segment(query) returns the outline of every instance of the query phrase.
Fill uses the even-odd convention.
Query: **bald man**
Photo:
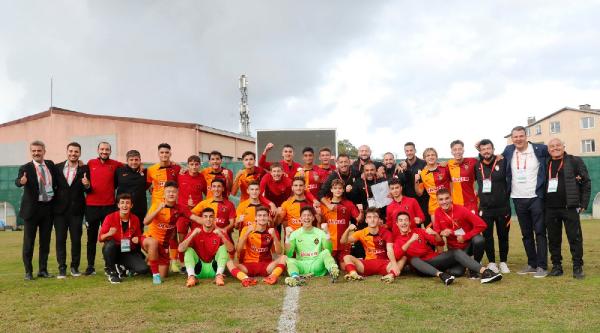
[[[360,178],[360,177],[363,172],[364,165],[371,162],[375,165],[377,172],[377,178],[385,178],[385,168],[382,162],[376,161],[371,160],[371,148],[367,145],[361,145],[358,149],[358,159],[351,165],[351,169],[352,177],[356,179]]]
[[[559,138],[553,138],[548,143],[550,158],[548,165],[545,206],[545,217],[548,234],[548,243],[553,266],[549,276],[563,276],[561,249],[562,237],[562,226],[564,225],[573,262],[573,277],[577,279],[584,279],[583,258],[582,233],[579,215],[588,207],[591,190],[591,183],[586,166],[581,158],[566,153],[564,144]]]

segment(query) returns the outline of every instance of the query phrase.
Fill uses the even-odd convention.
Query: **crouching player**
[[[148,256],[148,261],[153,277],[153,284],[162,284],[162,278],[167,277],[170,260],[169,249],[170,241],[175,238],[176,224],[178,219],[182,217],[188,218],[195,222],[200,223],[201,219],[197,216],[192,214],[187,207],[178,204],[178,186],[176,182],[172,181],[167,181],[164,186],[164,201],[158,201],[153,203],[146,216],[143,221],[144,225],[148,225],[148,229],[141,238],[142,247],[146,252]]]
[[[131,214],[132,202],[131,194],[124,193],[117,196],[117,202],[119,210],[106,216],[102,225],[99,235],[99,241],[104,243],[102,251],[107,269],[108,279],[112,284],[119,283],[126,276],[125,270],[129,271],[138,274],[146,274],[148,271],[148,267],[140,250],[139,245],[139,241],[141,234],[139,221],[136,215]]]
[[[201,214],[202,226],[194,229],[178,246],[178,251],[184,253],[184,258],[185,266],[188,276],[186,284],[187,287],[194,287],[198,282],[198,278],[203,279],[210,279],[215,278],[215,284],[218,286],[224,286],[224,281],[223,274],[229,257],[228,252],[232,252],[234,248],[233,244],[223,230],[215,227],[215,213],[212,208],[208,207],[203,209]]]
[[[244,227],[240,233],[236,250],[239,263],[232,260],[227,261],[227,267],[233,276],[240,280],[243,286],[246,287],[257,284],[254,277],[260,276],[265,277],[262,282],[272,285],[277,283],[278,278],[285,269],[286,258],[282,253],[282,248],[280,240],[276,237],[276,232],[274,228],[269,228],[269,211],[265,206],[260,206],[255,208],[256,223]],[[271,250],[280,256],[274,261]]]
[[[334,259],[331,254],[331,244],[329,232],[326,224],[321,225],[324,230],[314,227],[313,224],[316,218],[316,211],[313,207],[305,206],[300,209],[300,219],[302,226],[298,229],[292,232],[290,227],[286,227],[286,238],[285,245],[287,256],[287,269],[290,276],[285,279],[285,283],[290,286],[298,286],[304,284],[305,282],[300,275],[325,276],[328,272],[334,282],[339,276],[339,269]]]
[[[433,251],[431,245],[437,245],[444,244],[441,236],[430,228],[426,229],[416,228],[411,228],[411,223],[408,213],[404,212],[400,212],[397,217],[397,224],[399,232],[394,242],[394,249],[396,257],[408,257],[410,265],[418,272],[425,275],[439,277],[444,284],[449,285],[454,281],[456,275],[461,275],[465,267],[481,274],[481,283],[488,283],[501,280],[502,275],[485,268],[469,256],[463,250],[457,249],[450,249],[449,251],[439,254]]]
[[[343,235],[340,240],[342,244],[351,244],[359,240],[365,250],[365,259],[359,259],[351,255],[344,256],[345,270],[349,273],[345,275],[345,279],[350,280],[362,280],[363,276],[378,275],[382,275],[381,280],[387,283],[393,282],[395,277],[399,276],[401,269],[398,262],[396,261],[393,249],[393,241],[391,232],[386,228],[380,226],[379,210],[375,207],[371,207],[367,209],[365,219],[368,227],[357,231],[355,225],[350,225]],[[404,266],[404,261],[400,261],[400,265]]]

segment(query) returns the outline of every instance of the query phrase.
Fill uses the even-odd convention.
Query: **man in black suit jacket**
[[[30,152],[33,160],[19,168],[18,176],[15,181],[16,187],[24,187],[19,216],[24,219],[23,256],[23,260],[25,268],[25,280],[33,280],[33,268],[32,263],[34,246],[37,230],[39,227],[39,271],[37,276],[46,278],[51,277],[47,269],[47,262],[51,237],[52,227],[52,201],[55,194],[56,186],[56,176],[54,163],[49,160],[44,160],[45,150],[45,146],[43,142],[39,141],[33,141],[30,145]]]
[[[71,243],[71,255],[70,272],[72,276],[76,277],[81,275],[79,270],[81,251],[82,224],[85,207],[85,192],[89,192],[91,188],[88,177],[89,171],[87,166],[80,162],[81,148],[80,144],[76,142],[72,142],[67,145],[67,160],[56,165],[56,181],[57,189],[53,204],[54,220],[54,226],[56,233],[56,250],[59,273],[57,278],[61,279],[66,278],[67,269],[66,262],[67,255],[66,250],[67,233],[70,233]]]

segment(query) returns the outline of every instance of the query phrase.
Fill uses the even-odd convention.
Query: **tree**
[[[358,150],[348,139],[344,139],[342,140],[337,142],[337,146],[338,154],[347,154],[352,159],[356,159],[358,156]]]

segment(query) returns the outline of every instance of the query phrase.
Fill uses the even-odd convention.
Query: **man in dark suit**
[[[25,268],[25,280],[33,280],[33,269],[32,262],[36,235],[39,227],[39,270],[37,276],[45,278],[53,277],[48,273],[47,266],[47,262],[51,237],[52,227],[52,201],[55,194],[56,186],[55,182],[56,176],[54,171],[55,167],[53,162],[49,160],[44,160],[45,150],[45,146],[43,142],[39,141],[33,141],[30,145],[30,152],[33,160],[24,165],[19,168],[18,176],[15,181],[16,187],[24,187],[19,215],[25,221],[24,226],[23,249],[22,255]]]
[[[76,142],[72,142],[67,145],[67,160],[56,165],[56,181],[57,189],[53,204],[54,220],[54,225],[56,233],[56,250],[59,273],[56,277],[60,279],[66,278],[67,271],[66,260],[67,254],[66,249],[67,233],[70,233],[71,243],[71,255],[70,272],[72,276],[76,277],[81,275],[79,270],[81,251],[82,224],[85,207],[85,197],[84,193],[91,191],[90,182],[88,178],[89,171],[87,166],[80,162],[81,148],[80,144]]]

